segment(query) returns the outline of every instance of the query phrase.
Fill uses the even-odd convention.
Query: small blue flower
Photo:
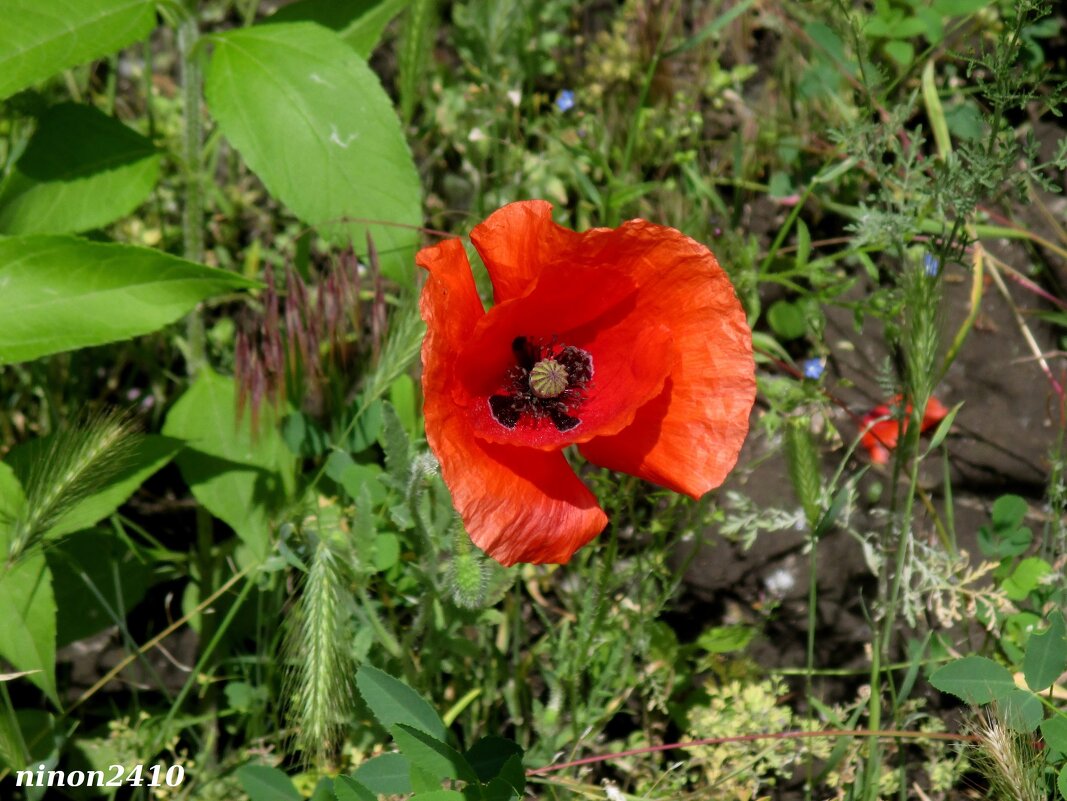
[[[940,268],[939,260],[934,256],[927,252],[923,257],[923,264],[926,275],[930,277],[935,277],[939,274]]]
[[[565,113],[575,106],[575,95],[573,91],[569,89],[563,89],[558,95],[556,99],[555,104],[558,110]]]
[[[823,360],[816,358],[812,358],[802,361],[802,372],[804,377],[809,379],[816,380],[820,378],[824,370],[824,364]]]

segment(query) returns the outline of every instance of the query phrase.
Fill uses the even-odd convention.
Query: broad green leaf
[[[391,732],[402,753],[414,765],[437,778],[461,779],[467,782],[477,781],[477,776],[463,755],[448,745],[420,730],[404,724],[397,724],[391,728]]]
[[[377,801],[376,795],[368,788],[349,776],[341,775],[335,778],[333,790],[337,801]]]
[[[302,801],[302,797],[286,774],[276,768],[260,765],[247,765],[237,769],[236,774],[250,801]]]
[[[1023,672],[1028,687],[1035,692],[1040,692],[1050,687],[1067,669],[1067,632],[1062,612],[1056,611],[1050,615],[1049,626],[1045,631],[1032,634],[1027,643],[1023,663]]]
[[[304,221],[315,226],[331,240],[364,250],[366,232],[371,232],[385,274],[408,285],[414,281],[413,254],[419,238],[413,227],[421,224],[420,185],[416,169],[395,112],[378,79],[363,60],[333,32],[312,23],[282,23],[235,30],[214,37],[215,49],[207,74],[205,89],[209,105],[223,132],[270,191]]]
[[[144,598],[149,586],[163,578],[161,574],[139,561],[127,545],[110,531],[91,530],[49,545],[46,555],[53,577],[53,588],[57,610],[56,643],[60,647],[94,634],[118,622],[112,616],[115,612],[122,617]],[[86,580],[92,583],[110,609],[106,608],[87,585]]]
[[[270,548],[270,508],[281,504],[293,491],[295,459],[276,430],[263,422],[255,436],[251,431],[248,414],[238,425],[236,417],[236,389],[233,379],[204,369],[194,383],[170,410],[163,428],[163,434],[185,440],[187,446],[176,459],[183,476],[198,501],[211,513],[229,525],[249,548],[254,559],[266,559]]]
[[[182,446],[182,441],[156,435],[133,435],[127,447],[129,452],[123,460],[122,467],[92,494],[76,504],[45,533],[45,537],[54,538],[89,527],[111,514],[123,504],[145,480],[169,462]],[[13,450],[6,460],[25,483],[34,465],[47,456],[52,445],[50,436],[31,440]]]
[[[146,37],[155,25],[155,3],[151,0],[4,0],[1,12],[3,23],[0,27],[0,99],[7,97],[60,71],[109,54]]]
[[[0,561],[6,560],[11,536],[11,526],[17,519],[22,510],[25,503],[25,497],[22,486],[10,465],[5,462],[0,462]]]
[[[1014,528],[1021,524],[1028,510],[1028,505],[1022,497],[1012,494],[1008,494],[998,497],[992,508],[992,520],[995,527],[999,529],[1004,528]]]
[[[234,274],[187,261],[148,248],[91,242],[71,236],[35,236],[0,237],[0,366],[63,351],[121,340],[155,331],[184,315],[203,298],[256,284]]]
[[[1061,714],[1057,714],[1041,722],[1040,727],[1041,732],[1044,739],[1049,748],[1063,754],[1067,754],[1067,718]]]
[[[429,703],[403,682],[372,666],[364,664],[357,670],[356,683],[361,695],[380,724],[390,731],[395,724],[406,724],[443,742],[446,737],[446,730],[439,716]]]
[[[502,778],[498,777],[489,781],[483,788],[483,797],[484,801],[516,801],[522,798],[522,793],[514,788],[509,782]]]
[[[337,32],[362,58],[367,59],[376,47],[388,22],[409,4],[412,0],[299,0],[281,8],[264,22],[269,23],[296,22],[313,22]]]
[[[115,119],[88,105],[65,103],[50,108],[41,119],[36,132],[0,191],[0,233],[13,234],[78,232],[105,225],[132,212],[152,190],[158,178],[161,154],[149,140]]]
[[[481,781],[486,782],[500,775],[504,766],[512,757],[517,756],[521,759],[523,752],[522,748],[515,742],[493,735],[489,735],[478,740],[466,751],[465,756]]]
[[[408,760],[401,753],[385,753],[366,761],[358,767],[353,776],[355,780],[377,795],[396,795],[412,793],[411,766]]]
[[[26,677],[41,689],[58,708],[59,702],[55,681],[56,611],[51,575],[43,553],[37,551],[23,557],[12,565],[0,561],[0,655],[20,671],[39,671]]]
[[[1006,668],[985,657],[971,655],[947,664],[935,671],[930,677],[931,684],[937,689],[955,695],[970,704],[982,704],[1005,698],[1016,688],[1011,672]]]
[[[1043,709],[1040,698],[1030,691],[1016,687],[999,701],[1006,724],[1013,730],[1027,734],[1036,731],[1043,717]]]
[[[460,791],[448,789],[437,789],[416,793],[410,797],[409,801],[466,801],[466,796]]]
[[[1067,799],[1067,763],[1062,767],[1057,778],[1057,788],[1061,797]]]

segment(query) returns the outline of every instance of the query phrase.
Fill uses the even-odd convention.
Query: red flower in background
[[[470,237],[492,279],[495,305],[486,313],[479,298],[464,247],[458,238],[421,250],[416,261],[431,273],[421,295],[421,311],[429,329],[422,349],[426,434],[457,508],[473,541],[498,562],[564,562],[606,527],[607,518],[594,497],[570,467],[561,450],[574,443],[590,462],[629,473],[694,498],[721,484],[739,456],[755,394],[751,333],[729,280],[709,250],[675,230],[635,219],[619,227],[578,233],[554,224],[547,201],[508,204],[475,228]]]
[[[864,433],[860,443],[868,450],[871,461],[876,464],[888,464],[891,449],[895,448],[902,431],[906,431],[912,411],[912,404],[908,403],[905,411],[903,428],[893,416],[891,406],[886,404],[880,405],[865,415],[862,422]],[[920,432],[925,432],[943,420],[949,411],[938,399],[931,397],[926,406],[920,428]],[[900,403],[901,399],[898,395],[891,402],[892,406]]]

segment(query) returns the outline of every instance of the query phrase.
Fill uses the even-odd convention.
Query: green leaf
[[[902,67],[907,67],[914,59],[915,52],[914,47],[910,42],[900,41],[890,41],[885,43],[884,48],[887,55],[895,61]]]
[[[398,724],[391,727],[391,732],[399,748],[411,764],[439,779],[461,779],[467,782],[477,781],[477,776],[465,757],[450,746],[420,730],[404,724]]]
[[[376,795],[400,795],[412,792],[411,767],[406,757],[399,753],[384,753],[361,764],[355,772],[353,778]]]
[[[59,702],[55,681],[56,607],[52,584],[52,576],[43,554],[37,551],[23,557],[12,565],[0,564],[0,654],[19,671],[40,671],[26,677],[41,689],[58,708]]]
[[[522,797],[522,793],[518,791],[508,782],[502,778],[497,777],[489,781],[483,788],[483,797],[484,801],[514,801]]]
[[[804,313],[798,305],[785,300],[777,300],[768,308],[767,319],[771,328],[778,337],[785,340],[797,339],[805,334],[807,330],[807,325]]]
[[[26,502],[24,491],[20,482],[10,465],[5,462],[0,462],[0,562],[6,560],[10,546],[11,526],[18,518]]]
[[[730,625],[726,626],[714,627],[703,632],[696,640],[696,645],[710,654],[721,654],[743,650],[755,636],[756,631],[753,627],[742,625]]]
[[[480,781],[487,782],[500,775],[505,764],[514,756],[522,758],[523,750],[517,743],[497,736],[489,735],[480,739],[466,751],[465,758],[474,770]]]
[[[7,97],[60,71],[109,54],[129,44],[145,38],[155,25],[155,9],[153,0],[5,0],[2,13],[3,23],[0,27],[0,99]]]
[[[57,648],[82,639],[118,623],[113,614],[122,617],[144,598],[148,588],[163,576],[138,560],[128,546],[110,531],[87,531],[48,546],[46,555],[53,577],[53,588],[57,610]],[[110,612],[87,586],[86,579],[96,587],[110,608]]]
[[[367,787],[349,776],[341,775],[335,778],[333,791],[337,801],[377,801],[376,795]]]
[[[1006,698],[1016,688],[1011,672],[1006,668],[985,657],[971,655],[954,661],[941,667],[930,676],[930,682],[936,689],[955,695],[970,704],[982,704]]]
[[[992,510],[992,522],[997,529],[1015,528],[1021,524],[1028,510],[1028,505],[1022,497],[1012,494],[1008,494],[999,497],[994,503]]]
[[[78,502],[45,533],[45,537],[54,538],[87,528],[110,515],[124,503],[144,481],[168,463],[184,444],[180,440],[154,435],[131,435],[126,446],[128,452],[123,459],[121,468],[112,475],[91,495]],[[26,483],[33,466],[48,455],[52,444],[51,436],[31,440],[16,448],[8,455],[7,462]]]
[[[1057,780],[1057,788],[1062,798],[1067,799],[1067,765],[1065,765],[1060,771]]]
[[[1067,754],[1067,717],[1061,714],[1057,714],[1041,722],[1040,726],[1041,734],[1049,748],[1062,754]]]
[[[1002,586],[1008,598],[1015,601],[1020,601],[1024,599],[1040,585],[1040,580],[1051,571],[1051,566],[1044,560],[1038,557],[1029,557],[1020,561],[1010,576],[1005,579]]]
[[[267,19],[264,23],[301,22],[313,22],[337,32],[362,58],[367,59],[376,47],[388,22],[408,5],[412,0],[299,0],[281,8]]]
[[[1067,630],[1062,612],[1056,611],[1050,615],[1049,626],[1045,631],[1032,634],[1027,643],[1023,663],[1023,672],[1028,687],[1035,692],[1040,692],[1050,687],[1067,669]]]
[[[78,232],[105,225],[132,212],[151,191],[158,179],[161,155],[150,140],[92,106],[65,102],[49,109],[39,122],[37,130],[0,192],[0,232],[8,234],[55,233]]]
[[[466,797],[462,792],[448,789],[439,789],[416,793],[410,797],[409,801],[466,801]]]
[[[372,666],[364,664],[357,670],[356,681],[360,693],[379,723],[389,731],[397,724],[406,724],[443,742],[446,737],[446,728],[431,705],[403,682]]]
[[[372,234],[385,275],[408,285],[414,282],[413,254],[420,237],[413,227],[421,224],[420,182],[393,106],[369,66],[333,32],[311,23],[287,23],[229,31],[214,38],[215,50],[208,70],[205,87],[208,103],[221,129],[268,188],[301,219],[335,242],[364,248],[366,231]],[[382,221],[390,225],[361,223],[355,219]]]
[[[183,476],[198,501],[215,516],[229,525],[249,548],[254,559],[265,559],[270,549],[270,509],[282,503],[293,492],[295,459],[276,430],[263,422],[256,434],[252,434],[248,416],[238,425],[236,418],[235,384],[233,380],[204,368],[194,383],[169,411],[162,433],[187,441],[187,447],[176,459]]]
[[[1036,731],[1043,717],[1043,709],[1040,698],[1030,691],[1016,687],[999,701],[1007,725],[1013,730],[1026,734]]]
[[[797,247],[795,259],[795,269],[802,270],[807,266],[810,255],[811,245],[811,239],[809,230],[805,222],[798,217],[796,221],[796,235]]]
[[[0,365],[34,359],[40,356],[129,338],[155,331],[185,314],[203,298],[256,283],[225,271],[196,264],[148,248],[91,242],[72,237],[52,236],[22,236],[0,238],[0,331]]]
[[[260,765],[247,765],[237,769],[236,774],[244,790],[248,794],[250,801],[302,801],[302,797],[286,774],[276,768]]]

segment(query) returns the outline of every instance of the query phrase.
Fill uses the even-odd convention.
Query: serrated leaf
[[[36,671],[26,677],[42,690],[58,708],[59,702],[55,680],[56,607],[52,584],[52,577],[43,553],[37,551],[23,557],[11,565],[0,563],[0,655],[20,671]]]
[[[200,301],[215,294],[252,286],[256,283],[231,273],[194,263],[147,248],[91,242],[72,237],[32,235],[0,238],[0,329],[0,365],[33,359],[49,354],[126,339],[155,331],[184,315]]]
[[[412,793],[411,766],[406,757],[399,753],[386,753],[375,757],[361,764],[354,773],[353,778],[377,795],[398,795]]]
[[[161,572],[150,569],[136,557],[127,544],[111,531],[91,530],[49,545],[46,554],[53,577],[53,589],[57,611],[56,644],[60,648],[118,623],[114,615],[123,616],[143,599],[149,587],[163,578]],[[110,610],[89,590],[86,579],[99,591]]]
[[[421,193],[419,179],[398,118],[375,73],[335,33],[311,23],[280,23],[230,31],[214,37],[215,47],[205,83],[207,101],[221,129],[273,195],[286,204],[301,220],[317,227],[322,234],[336,243],[363,248],[370,230],[386,275],[408,286],[414,282],[413,255],[419,239],[416,227],[421,224]]]
[[[251,801],[302,801],[302,797],[286,774],[276,768],[260,765],[247,765],[240,768],[236,771],[237,777]]]
[[[337,801],[377,801],[377,796],[368,788],[353,778],[345,775],[335,777],[333,790]]]
[[[359,692],[379,723],[388,730],[398,724],[408,725],[443,742],[446,737],[446,728],[437,713],[429,703],[403,682],[372,666],[364,664],[357,670],[356,681]]]
[[[181,396],[168,413],[163,429],[165,435],[184,440],[187,446],[176,459],[184,479],[199,502],[214,515],[229,525],[249,548],[254,558],[263,559],[268,555],[271,532],[269,510],[291,495],[294,483],[295,459],[275,429],[261,423],[260,430],[253,435],[247,413],[239,425],[236,418],[236,388],[232,378],[220,376],[209,369],[203,369],[191,387]]]
[[[68,68],[104,56],[146,37],[155,25],[155,9],[153,0],[4,0],[2,13],[3,23],[0,27],[0,100]]]
[[[1040,726],[1041,734],[1049,748],[1067,756],[1067,717],[1061,714],[1057,714],[1041,722]]]
[[[999,701],[1005,722],[1012,729],[1021,733],[1028,734],[1036,731],[1043,717],[1043,709],[1040,698],[1030,691],[1016,687]]]
[[[378,43],[388,22],[409,4],[410,0],[313,0],[299,0],[281,8],[265,21],[269,24],[285,22],[313,22],[335,31],[364,59],[368,58]]]
[[[955,695],[966,702],[973,704],[982,704],[1005,698],[1016,688],[1011,672],[1006,668],[985,657],[973,655],[953,661],[936,670],[930,677],[930,683],[939,690]]]
[[[512,757],[517,756],[521,759],[523,754],[522,748],[515,742],[493,735],[489,735],[478,740],[465,752],[465,758],[474,770],[480,781],[487,782],[500,775],[505,765]]]
[[[1032,634],[1027,643],[1023,663],[1023,672],[1028,687],[1035,692],[1040,692],[1050,687],[1067,669],[1067,629],[1062,612],[1057,611],[1050,614],[1049,627],[1042,632]]]
[[[0,233],[15,234],[78,232],[105,225],[134,211],[155,186],[159,173],[161,154],[150,140],[92,106],[64,102],[49,109],[40,120],[34,135],[0,191]]]
[[[467,782],[477,781],[476,774],[464,756],[450,746],[413,727],[403,724],[397,724],[391,728],[391,732],[400,750],[413,765],[436,778],[462,779]]]

